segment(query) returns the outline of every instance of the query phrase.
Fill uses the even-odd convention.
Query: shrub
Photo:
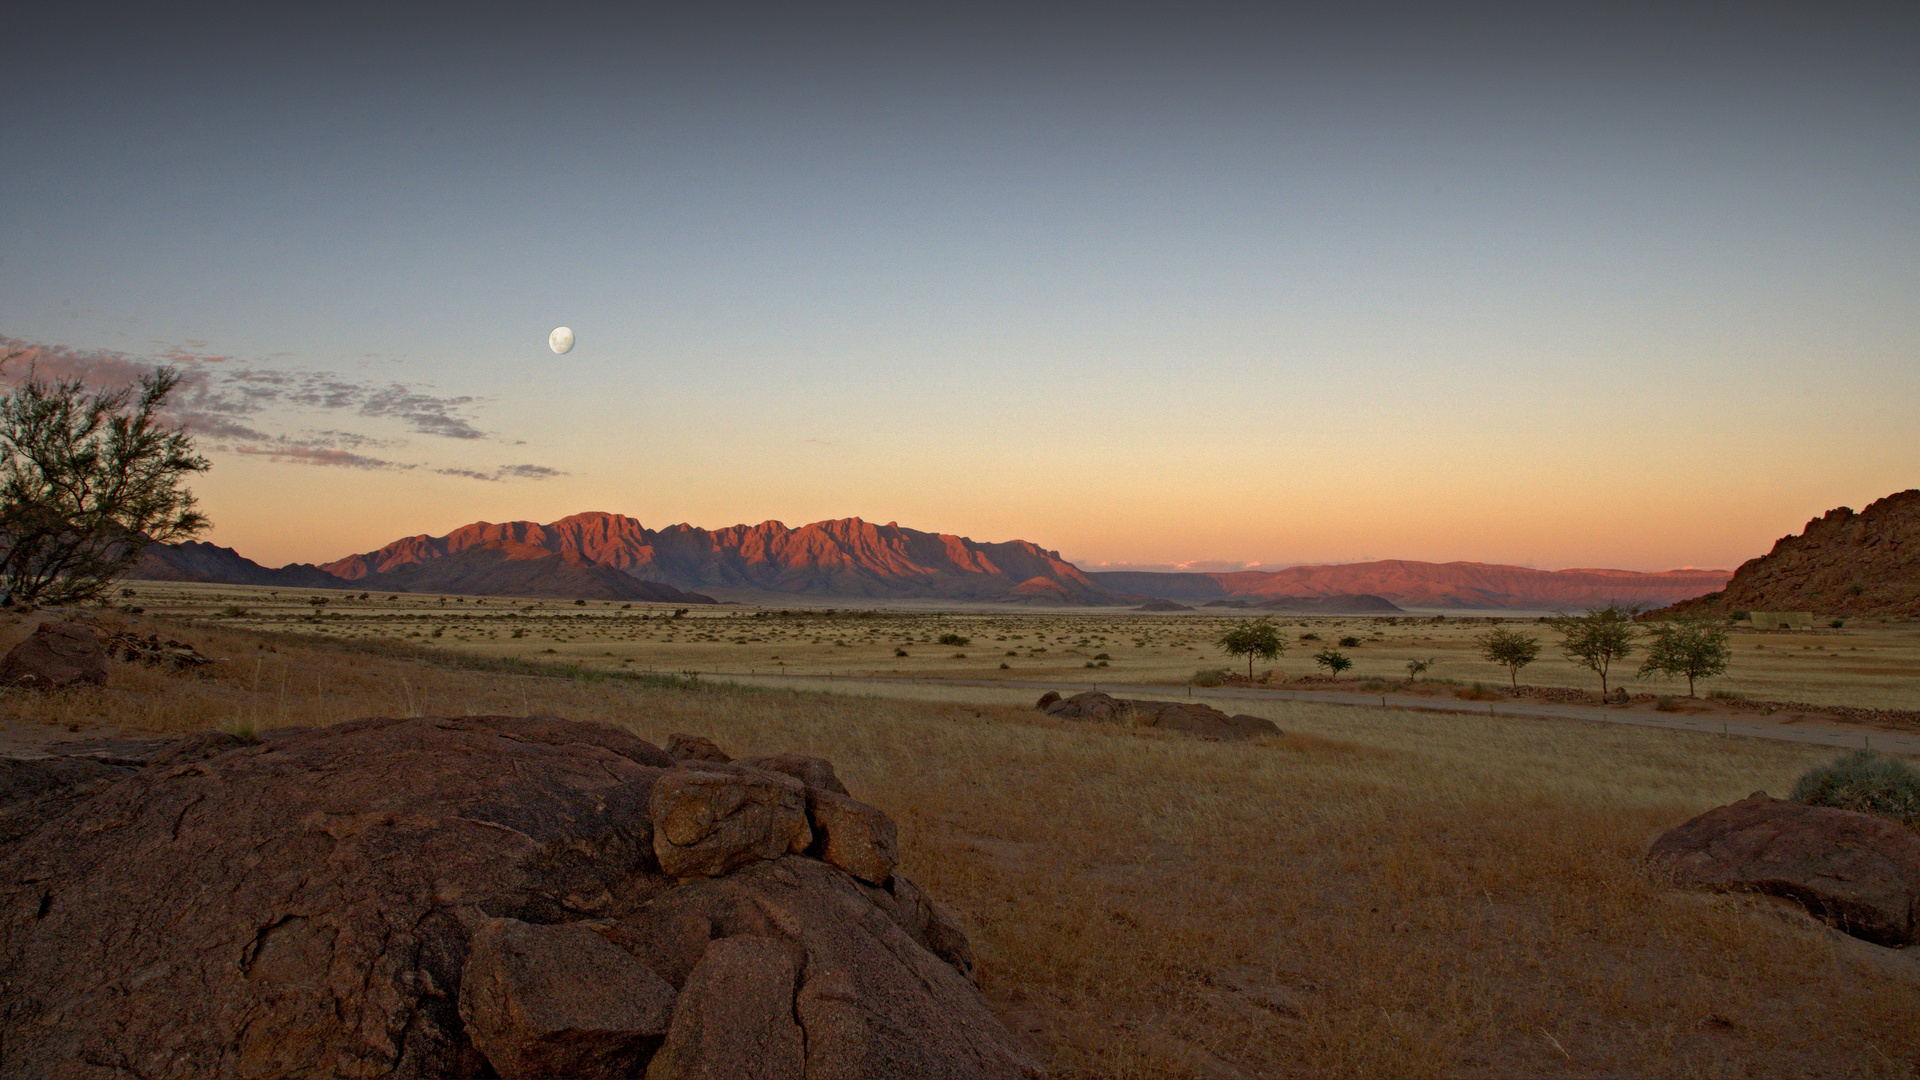
[[[1829,624],[1831,628],[1838,629],[1843,628],[1845,624],[1845,620],[1841,619],[1833,619]]]
[[[941,635],[936,639],[938,644],[950,646],[963,647],[970,644],[970,638],[956,633],[949,632]]]
[[[1846,754],[1827,765],[1815,767],[1800,777],[1791,794],[1792,800],[1809,805],[1831,807],[1879,815],[1910,826],[1920,823],[1920,779],[1905,762],[1866,749]]]
[[[1303,641],[1318,641],[1322,639],[1316,633],[1308,632],[1299,635],[1298,640]]]
[[[1731,613],[1730,618],[1735,621],[1746,620],[1750,618],[1750,613],[1745,610],[1736,610]]]
[[[1325,668],[1336,678],[1343,672],[1352,666],[1351,659],[1332,649],[1325,649],[1313,656],[1315,663]]]
[[[1361,646],[1361,640],[1355,636],[1344,636],[1339,639],[1338,644],[1343,648],[1356,648]]]
[[[1679,710],[1678,704],[1675,698],[1670,695],[1661,695],[1656,699],[1655,710],[1662,712],[1674,712]]]
[[[1110,654],[1104,652],[1095,655],[1094,660],[1110,660],[1111,658]]]
[[[1711,699],[1726,700],[1740,700],[1744,699],[1744,695],[1734,691],[1723,689],[1714,689],[1709,692],[1707,696]]]
[[[1218,686],[1223,684],[1228,673],[1225,668],[1205,668],[1195,672],[1190,681],[1192,685],[1204,687]]]

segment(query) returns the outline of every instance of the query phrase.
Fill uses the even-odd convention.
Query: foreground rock
[[[1817,916],[1853,936],[1887,946],[1916,944],[1916,905],[1920,900],[1920,836],[1897,824],[1871,815],[1780,800],[1758,791],[1745,800],[1711,810],[1667,832],[1654,842],[1648,856],[1653,865],[1671,870],[1678,883],[1725,891],[1753,891],[1795,899]]]
[[[0,1077],[187,1076],[1025,1076],[1038,1071],[992,1017],[969,978],[973,961],[953,920],[904,879],[867,857],[851,872],[794,849],[821,851],[805,809],[811,798],[855,800],[784,773],[673,757],[621,730],[545,717],[367,719],[331,727],[270,732],[255,744],[223,736],[184,740],[128,765],[65,759],[10,763],[0,813],[17,837],[0,854]],[[662,867],[659,842],[672,828],[700,853],[697,873]]]
[[[81,683],[106,685],[108,654],[94,629],[78,623],[50,621],[41,623],[30,637],[13,648],[0,663],[0,687],[43,690],[58,689]]]
[[[1098,691],[1085,692],[1064,699],[1050,690],[1036,706],[1051,716],[1111,723],[1126,723],[1138,726],[1185,732],[1210,740],[1239,741],[1263,735],[1278,735],[1281,731],[1269,720],[1244,714],[1231,715],[1199,702],[1166,702],[1141,699],[1119,699]]]

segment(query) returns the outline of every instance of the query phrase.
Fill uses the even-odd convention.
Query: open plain
[[[1905,953],[1844,938],[1782,902],[1677,891],[1642,863],[1650,839],[1698,812],[1762,789],[1782,795],[1801,771],[1832,756],[1824,748],[1538,717],[1465,716],[1287,701],[1236,700],[1235,708],[1274,720],[1285,734],[1238,744],[1047,717],[1031,709],[1026,681],[1184,683],[1197,668],[1229,666],[1208,643],[1224,620],[1195,615],[696,609],[459,598],[312,593],[144,584],[102,621],[183,641],[219,661],[187,674],[117,662],[109,687],[0,698],[11,746],[144,732],[247,731],[368,716],[543,712],[614,723],[660,743],[676,730],[706,733],[737,754],[790,749],[833,759],[852,791],[889,809],[900,825],[903,870],[957,912],[980,955],[983,987],[998,1015],[1057,1076],[1911,1075],[1920,1059],[1920,967]],[[1744,639],[1733,685],[1774,694],[1899,704],[1915,631],[1896,625]],[[1504,674],[1467,659],[1480,619],[1295,619],[1295,635],[1360,636],[1359,674],[1393,675],[1409,655],[1439,655],[1435,675],[1490,682]],[[846,693],[784,690],[709,674],[779,666],[843,680]],[[851,674],[917,678],[912,696]],[[25,636],[27,624],[11,616],[0,648]],[[1309,671],[1297,646],[1280,667]],[[1543,657],[1530,682],[1555,671]]]

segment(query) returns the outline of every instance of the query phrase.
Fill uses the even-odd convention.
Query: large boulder
[[[654,793],[767,787],[805,823],[805,785],[782,773],[673,758],[623,730],[544,717],[366,719],[329,727],[268,732],[257,741],[186,739],[130,765],[47,763],[6,774],[18,839],[0,846],[0,1078],[55,1077],[726,1075],[752,1046],[795,1045],[716,1025],[726,994],[742,994],[801,1029],[801,1071],[810,1076],[938,1075],[1013,1077],[1037,1071],[990,1014],[961,966],[972,966],[956,924],[897,873],[878,886],[809,855],[792,828],[723,875],[679,881],[661,865],[654,841],[686,807],[668,797],[656,822]],[[763,962],[758,941],[723,944],[741,934],[775,943],[792,964]]]
[[[1671,871],[1677,883],[1723,891],[1753,891],[1790,898],[1804,904],[1810,912],[1849,934],[1887,946],[1916,944],[1916,905],[1920,900],[1920,836],[1900,825],[1872,815],[1781,800],[1757,791],[1746,799],[1708,811],[1660,836],[1649,850],[1650,863]]]
[[[805,850],[812,843],[805,784],[789,776],[731,764],[689,759],[684,767],[664,775],[651,792],[650,813],[657,827],[653,836],[654,852],[663,871],[677,878],[721,875],[750,862]]]
[[[1128,723],[1138,726],[1185,732],[1208,740],[1240,741],[1259,736],[1280,734],[1280,730],[1270,720],[1243,714],[1231,716],[1201,702],[1115,698],[1103,692],[1090,691],[1061,699],[1049,692],[1056,699],[1040,706],[1049,716],[1112,723]]]
[[[9,651],[0,664],[0,687],[28,689],[58,689],[81,683],[106,684],[108,653],[96,632],[90,627],[74,622],[48,621],[40,624],[32,635]]]

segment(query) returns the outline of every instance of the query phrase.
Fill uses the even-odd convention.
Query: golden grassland
[[[1038,612],[982,605],[946,612],[665,605],[269,589],[134,581],[135,596],[121,602],[178,618],[211,619],[240,628],[304,633],[352,641],[399,640],[483,657],[565,662],[602,670],[819,675],[929,679],[1184,684],[1201,668],[1242,666],[1213,645],[1227,626],[1249,614],[1147,614],[1128,611]],[[1700,686],[1758,699],[1920,710],[1920,624],[1853,620],[1846,628],[1795,632],[1734,631],[1734,661],[1727,676]],[[1508,671],[1480,659],[1472,640],[1493,625],[1487,615],[1380,617],[1275,616],[1292,644],[1275,667],[1286,676],[1318,673],[1311,654],[1333,646],[1355,661],[1349,680],[1403,679],[1409,659],[1434,661],[1424,678],[1505,685]],[[1530,618],[1502,621],[1543,640],[1540,659],[1521,673],[1522,682],[1598,692],[1598,679],[1559,654],[1557,634]],[[1613,668],[1609,684],[1640,692],[1686,694],[1685,680],[1636,676],[1637,656]],[[949,633],[967,639],[965,646],[939,643]]]
[[[677,730],[709,735],[736,754],[794,750],[832,758],[854,794],[886,809],[900,824],[905,872],[956,911],[981,955],[983,989],[995,1009],[1058,1076],[1413,1076],[1418,1075],[1905,1076],[1920,1062],[1920,963],[1834,934],[1766,900],[1688,894],[1665,885],[1640,862],[1651,837],[1700,811],[1764,788],[1778,794],[1828,753],[1798,745],[1569,721],[1453,716],[1286,702],[1248,703],[1287,734],[1242,745],[1204,742],[1165,733],[1052,719],[1024,706],[667,685],[576,667],[564,678],[446,649],[332,641],[137,618],[134,629],[178,636],[227,661],[186,676],[119,664],[109,688],[0,697],[0,716],[11,732],[184,731],[330,722],[365,715],[547,712],[622,725],[658,742]],[[25,631],[0,625],[0,646]]]

